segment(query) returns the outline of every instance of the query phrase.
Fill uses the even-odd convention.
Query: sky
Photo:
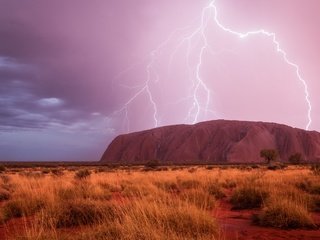
[[[191,124],[202,121],[217,119],[229,119],[276,122],[305,129],[320,131],[320,43],[319,13],[320,0],[216,0],[212,7],[209,0],[134,0],[51,0],[0,0],[0,161],[97,161],[114,137],[120,134],[174,124]],[[275,34],[277,43],[286,54],[287,60],[299,67],[300,79],[296,72],[296,68],[286,62],[282,53],[278,52],[273,38],[264,34],[255,34],[242,38],[229,32],[244,33],[261,29]],[[306,86],[309,94],[306,100]]]

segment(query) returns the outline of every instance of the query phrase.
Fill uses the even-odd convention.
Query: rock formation
[[[261,149],[276,149],[279,153],[279,161],[287,162],[291,154],[300,153],[305,161],[312,162],[320,162],[320,133],[313,131],[307,131],[279,124],[272,123],[240,121],[218,120],[203,122],[193,125],[179,125],[167,126],[144,131],[121,135],[115,138],[108,147],[101,159],[102,162],[107,163],[134,164],[142,164],[152,160],[157,160],[162,164],[171,163],[175,164],[190,163],[246,163],[261,162],[265,161],[260,156]]]

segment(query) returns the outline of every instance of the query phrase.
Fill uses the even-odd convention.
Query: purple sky
[[[132,0],[56,0],[52,1],[34,0],[0,0],[0,160],[98,160],[109,142],[117,134],[171,124],[186,123],[221,118],[230,119],[272,121],[302,128],[308,124],[308,105],[305,99],[304,86],[299,80],[293,67],[288,65],[276,50],[271,37],[259,35],[242,39],[221,29],[214,20],[212,9],[205,12],[203,32],[196,32],[201,22],[201,12],[211,1],[179,0]],[[288,59],[300,67],[301,76],[307,84],[312,106],[310,130],[320,131],[320,70],[319,66],[320,58],[320,0],[217,0],[218,19],[221,24],[237,32],[244,32],[261,29],[275,33],[280,46],[287,54]],[[203,52],[200,65],[200,53],[204,43],[204,35],[208,43]],[[207,104],[207,92],[211,97]]]

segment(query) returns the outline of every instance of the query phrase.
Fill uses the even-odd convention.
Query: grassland
[[[318,229],[318,223],[314,217],[320,210],[320,176],[317,171],[313,171],[307,166],[291,166],[281,170],[268,170],[266,166],[206,167],[160,167],[152,169],[141,167],[118,167],[117,169],[99,166],[75,167],[68,166],[57,168],[45,167],[0,169],[0,219],[1,223],[0,238],[9,239],[144,239],[158,240],[163,239],[228,239],[218,216],[222,204],[229,204],[235,210],[256,209],[252,216],[252,224],[266,228],[289,229]]]

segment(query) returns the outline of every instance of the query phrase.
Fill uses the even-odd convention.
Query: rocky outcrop
[[[138,164],[146,163],[151,160],[157,160],[162,163],[172,163],[176,164],[187,163],[240,163],[263,162],[259,152],[263,149],[277,149],[279,153],[279,160],[286,162],[292,154],[301,153],[305,161],[314,162],[320,162],[320,133],[313,131],[307,131],[283,125],[273,123],[238,121],[219,120],[215,120],[191,125],[181,125],[167,126],[144,131],[121,135],[115,138],[108,147],[100,160],[105,163]]]

